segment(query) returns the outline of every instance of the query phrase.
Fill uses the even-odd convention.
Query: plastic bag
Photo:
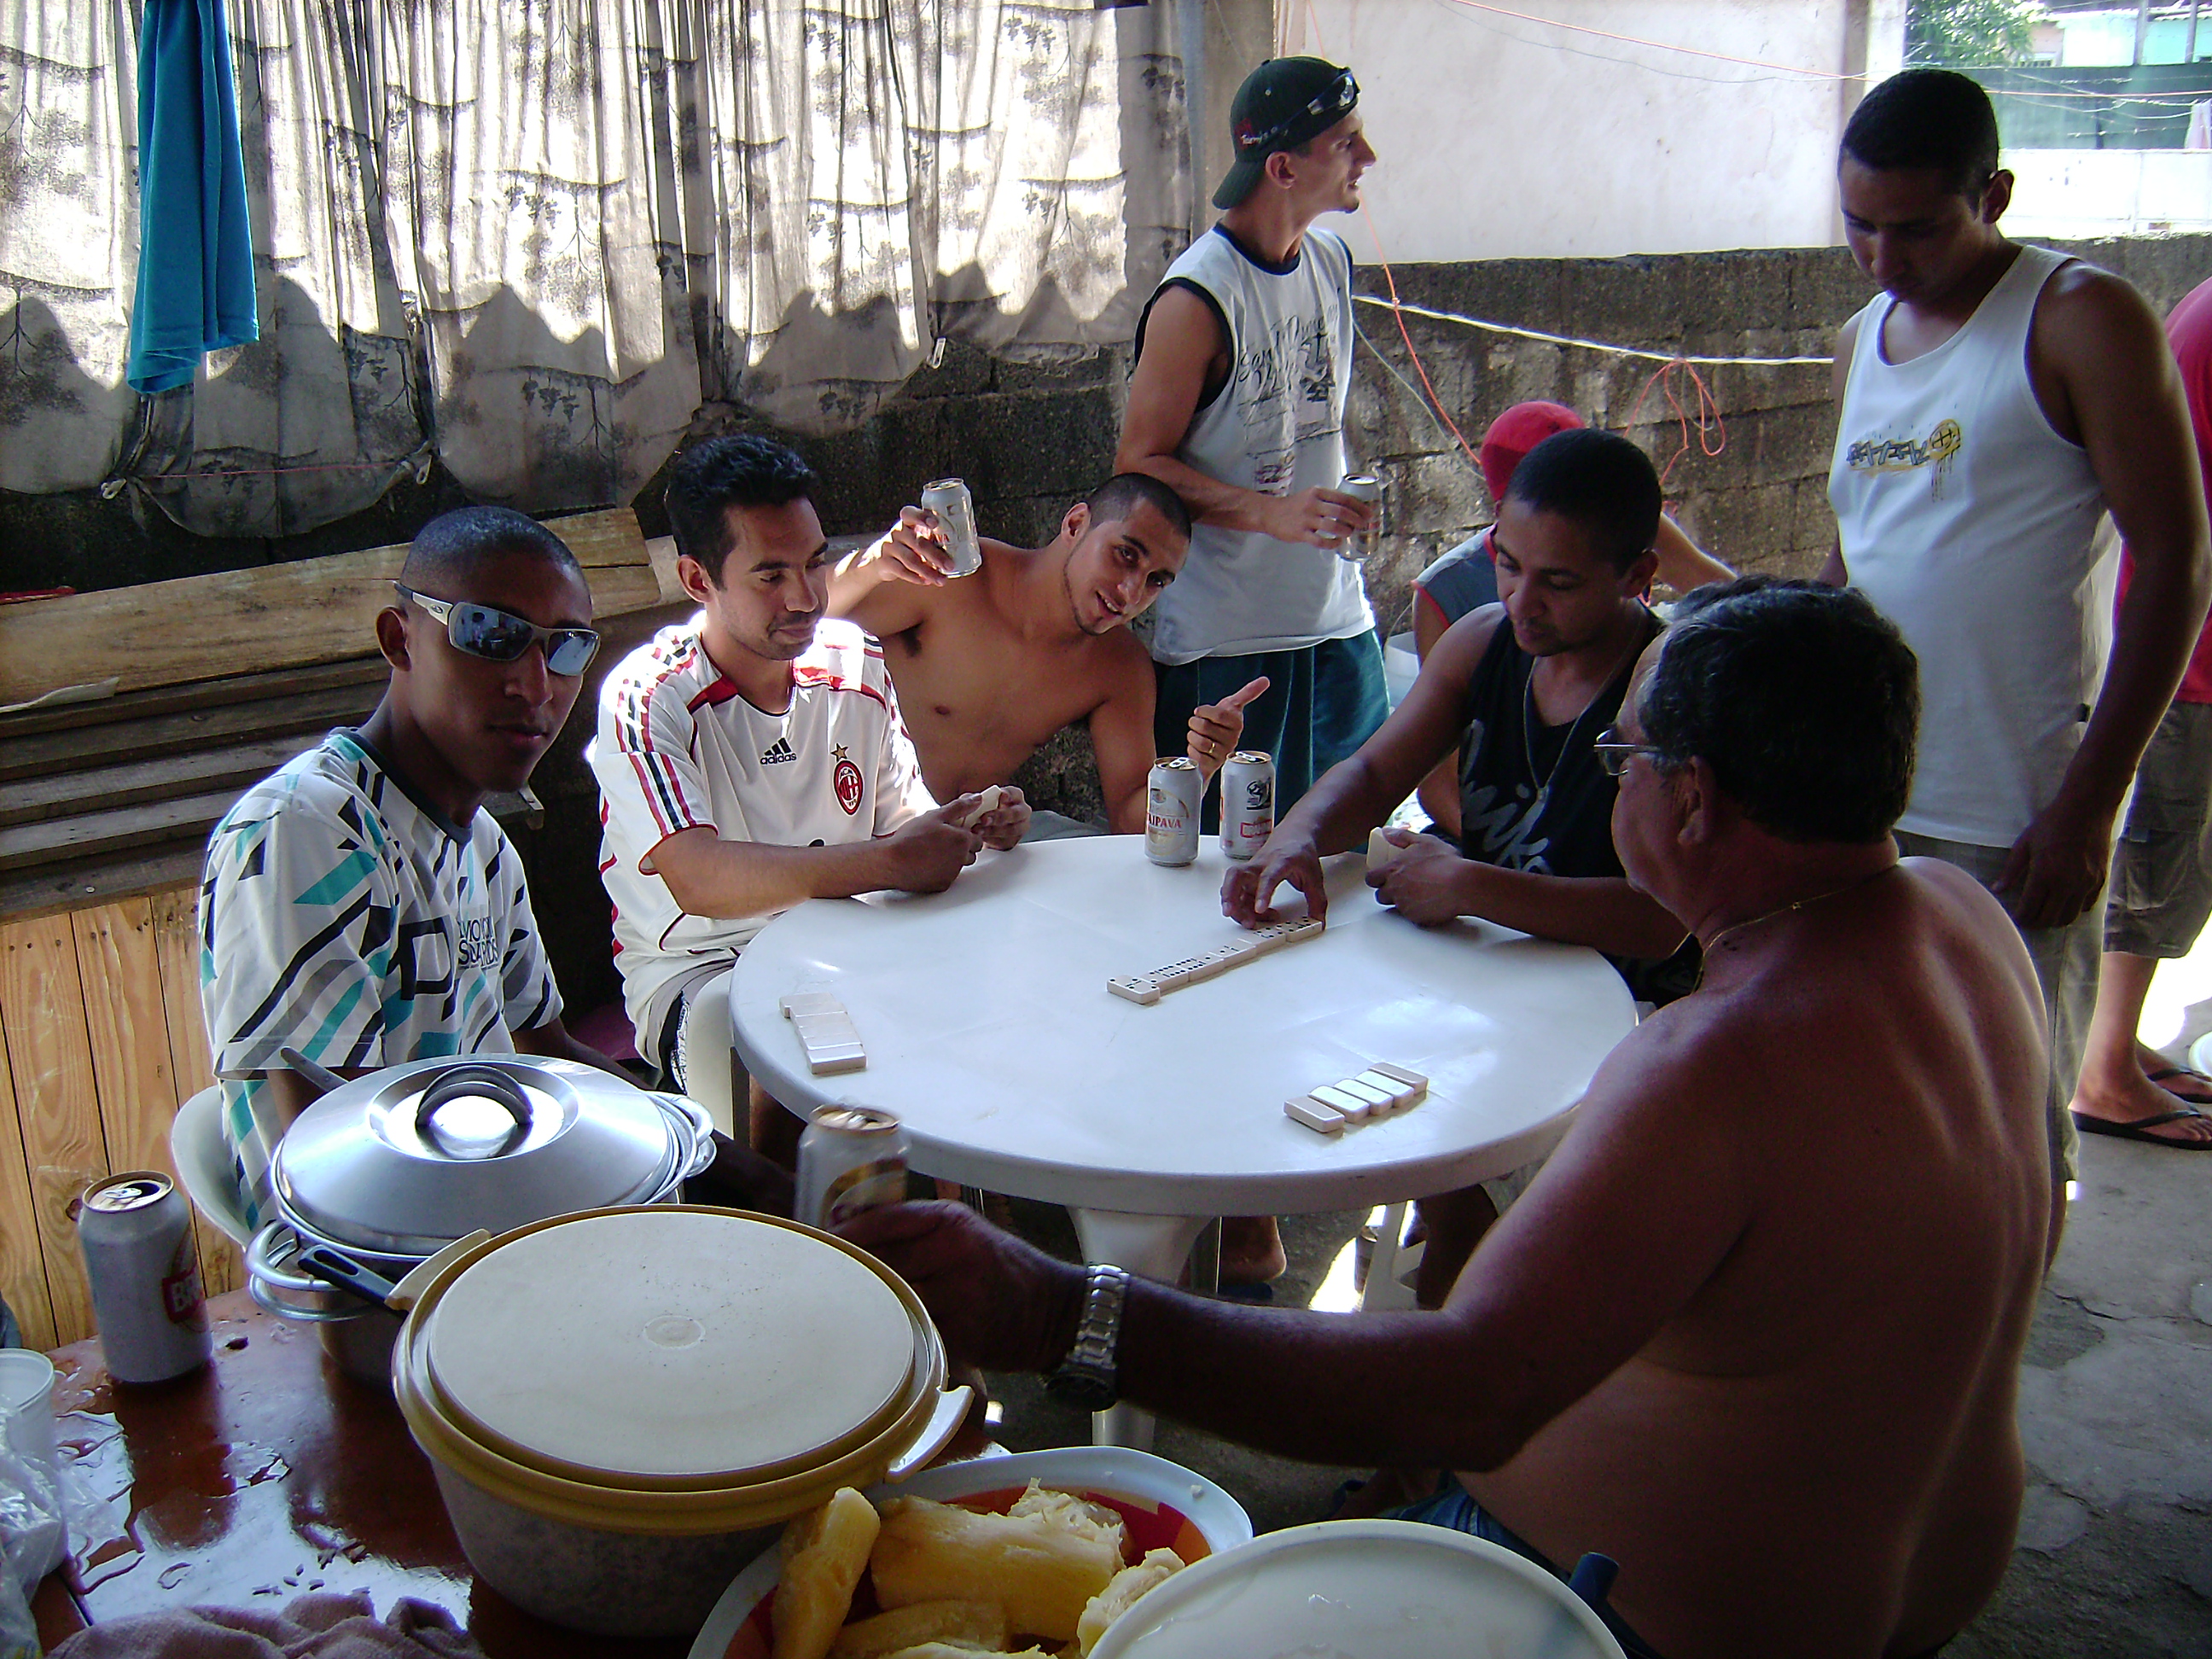
[[[38,1638],[35,1622],[25,1596],[12,1572],[0,1572],[0,1659],[40,1659],[41,1650]]]
[[[4,1557],[6,1573],[25,1599],[34,1592],[40,1581],[64,1560],[67,1547],[67,1526],[57,1469],[27,1455],[21,1448],[28,1437],[17,1420],[20,1414],[0,1407],[0,1557]]]

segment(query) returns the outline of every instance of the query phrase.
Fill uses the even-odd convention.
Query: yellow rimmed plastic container
[[[479,1577],[530,1613],[570,1627],[614,1636],[682,1635],[696,1629],[733,1573],[775,1539],[783,1523],[848,1485],[864,1487],[927,1462],[959,1426],[969,1391],[946,1389],[944,1349],[918,1297],[874,1258],[824,1233],[777,1218],[701,1206],[635,1206],[556,1218],[518,1228],[457,1258],[422,1291],[392,1350],[394,1396],[434,1469],[459,1541]]]

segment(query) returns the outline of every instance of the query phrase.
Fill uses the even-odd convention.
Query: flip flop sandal
[[[2212,1107],[2212,1077],[2187,1066],[2170,1066],[2156,1071],[2145,1073],[2147,1079],[2159,1085],[2178,1098],[2194,1105]],[[2169,1083],[2167,1079],[2189,1079],[2207,1091],[2203,1094],[2186,1094]]]
[[[2182,1151],[2203,1150],[2212,1151],[2212,1139],[2179,1140],[2148,1133],[2149,1129],[2174,1121],[2207,1118],[2209,1115],[2191,1106],[2176,1110],[2126,1121],[2114,1121],[2069,1112],[2076,1128],[2082,1133],[2141,1141]]]

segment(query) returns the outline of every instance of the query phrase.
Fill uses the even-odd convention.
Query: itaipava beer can
[[[1231,755],[1222,769],[1221,846],[1224,856],[1233,861],[1249,860],[1267,841],[1274,824],[1274,769],[1271,756],[1264,751],[1240,750]]]
[[[962,478],[950,477],[932,481],[922,492],[921,504],[935,514],[945,536],[951,568],[948,574],[955,578],[970,575],[981,568],[981,561],[971,494]]]
[[[177,1376],[207,1363],[211,1353],[210,1333],[190,1224],[189,1206],[167,1174],[137,1170],[106,1177],[88,1188],[79,1208],[78,1227],[99,1335],[109,1373],[121,1383],[150,1383]]]
[[[802,1223],[829,1231],[868,1209],[903,1200],[906,1196],[908,1139],[897,1116],[878,1109],[847,1103],[832,1103],[816,1108],[799,1142],[794,1217]]]
[[[1163,866],[1177,866],[1190,865],[1196,859],[1200,835],[1200,815],[1206,782],[1194,763],[1186,757],[1160,757],[1152,768],[1148,778],[1145,851],[1149,860]]]

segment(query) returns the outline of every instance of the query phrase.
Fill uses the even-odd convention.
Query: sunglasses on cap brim
[[[480,604],[442,600],[422,595],[396,581],[392,584],[402,599],[412,603],[445,627],[450,644],[463,653],[503,665],[519,660],[534,643],[542,646],[549,672],[565,677],[579,676],[595,657],[600,637],[594,630],[580,628],[544,628],[516,615]]]
[[[1245,153],[1273,149],[1283,142],[1288,134],[1316,118],[1329,118],[1323,123],[1323,130],[1357,106],[1360,90],[1352,70],[1345,68],[1323,93],[1313,100],[1301,111],[1296,112],[1262,131],[1240,142],[1237,149]]]

